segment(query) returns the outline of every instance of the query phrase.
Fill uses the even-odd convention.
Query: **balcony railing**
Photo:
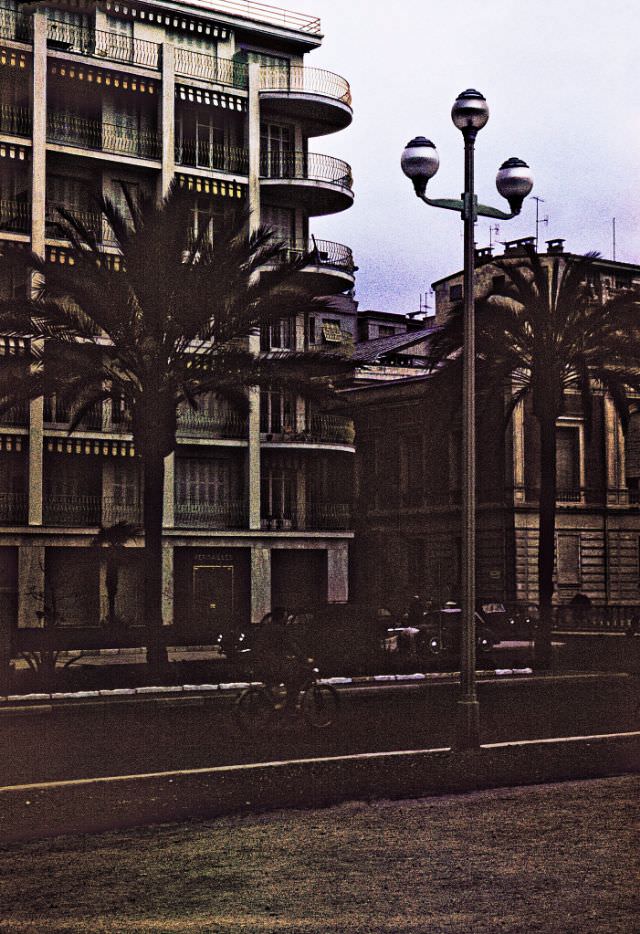
[[[291,443],[330,443],[353,444],[354,436],[352,422],[347,418],[339,416],[320,415],[314,416],[305,423],[299,423],[296,427],[287,424],[281,425],[275,425],[266,418],[261,419],[260,431],[265,440],[272,442]]]
[[[311,238],[307,243],[306,248],[302,246],[295,240],[285,241],[285,250],[283,251],[285,258],[294,258],[301,257],[305,252],[311,255],[311,263],[315,262],[322,267],[341,270],[350,274],[356,270],[352,252],[350,248],[342,244],[315,238]]]
[[[317,95],[331,98],[351,107],[352,99],[349,83],[342,77],[326,70],[295,65],[279,66],[266,65],[261,67],[260,74],[260,90],[295,92]]]
[[[349,503],[307,503],[303,509],[294,507],[286,508],[274,514],[263,515],[261,522],[262,529],[272,531],[345,531],[351,529],[352,521],[352,511]]]
[[[16,136],[29,137],[31,134],[31,111],[29,108],[0,103],[0,133]]]
[[[25,233],[30,232],[31,218],[31,207],[29,203],[10,200],[0,200],[0,230]]]
[[[110,226],[104,217],[97,211],[80,210],[68,205],[61,205],[80,223],[93,235],[98,243],[109,244],[115,243],[115,236]],[[60,218],[54,205],[47,205],[46,214],[46,236],[50,239],[64,239],[64,230],[60,222]]]
[[[191,166],[241,175],[247,175],[249,163],[248,151],[244,148],[215,145],[211,145],[207,142],[194,140],[184,140],[177,143],[175,147],[175,161],[178,165]]]
[[[45,496],[43,514],[44,525],[70,527],[99,526],[101,522],[102,500],[100,496],[59,494],[53,493]]]
[[[184,436],[194,436],[231,439],[245,437],[247,432],[247,422],[241,417],[231,413],[223,416],[211,416],[199,411],[195,411],[189,408],[178,412],[177,425],[178,434]]]
[[[124,522],[136,526],[142,526],[143,518],[143,511],[142,502],[126,503],[109,499],[102,499],[101,520],[102,527],[107,528],[116,524]]]
[[[29,423],[29,403],[25,401],[14,406],[0,415],[0,425],[17,427],[22,426],[27,426]]]
[[[104,31],[65,22],[51,18],[47,24],[47,37],[49,47],[69,52],[157,69],[160,64],[160,44],[115,33]]]
[[[214,0],[208,5],[211,10],[227,13],[234,16],[241,16],[251,20],[269,23],[283,28],[315,35],[321,34],[321,24],[319,18],[277,7],[252,0]]]
[[[22,494],[8,493],[0,493],[0,523],[6,525],[17,525],[26,524],[28,517],[28,496],[26,493]]]
[[[44,403],[44,424],[49,427],[67,428],[70,420],[70,409],[54,399],[45,398]],[[86,413],[78,427],[98,431],[102,429],[102,411],[100,406],[96,406],[95,408]]]
[[[26,42],[31,42],[32,32],[30,17],[22,13],[0,7],[0,38]]]
[[[187,49],[175,47],[175,68],[176,74],[197,78],[217,84],[225,86],[243,89],[247,87],[248,81],[248,69],[246,64],[229,59],[219,58],[215,56]]]
[[[245,503],[241,501],[232,501],[222,504],[214,504],[197,501],[190,501],[186,502],[176,502],[174,509],[174,524],[176,528],[219,529],[237,529],[246,528],[248,524],[248,511]]]
[[[157,160],[161,155],[161,139],[159,133],[152,131],[138,131],[123,125],[84,119],[69,113],[60,113],[52,112],[47,115],[47,140],[76,147],[102,151],[117,154]]]
[[[353,186],[353,180],[351,168],[345,161],[327,155],[299,151],[286,153],[262,153],[260,162],[261,166],[260,170],[262,178],[275,179],[306,180],[330,183],[346,190],[351,190]]]

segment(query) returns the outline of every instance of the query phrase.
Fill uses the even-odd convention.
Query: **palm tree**
[[[491,266],[504,277],[504,285],[494,285],[490,291],[477,299],[475,312],[477,360],[486,399],[497,398],[507,385],[510,395],[506,406],[505,427],[517,406],[529,395],[539,430],[539,542],[538,561],[539,623],[535,649],[536,668],[550,668],[556,503],[556,423],[564,411],[568,389],[580,392],[586,437],[590,438],[594,394],[599,388],[610,394],[625,430],[629,414],[627,389],[640,389],[640,351],[638,341],[638,294],[628,289],[605,301],[593,282],[592,269],[598,253],[579,258],[562,256],[544,263],[532,248],[523,260],[496,260]],[[448,372],[460,367],[460,351],[463,345],[462,309],[456,307],[431,343],[430,366]]]
[[[124,403],[131,416],[134,445],[142,460],[145,591],[144,595],[148,666],[157,675],[166,664],[166,650],[161,637],[163,491],[165,457],[175,449],[177,407],[186,404],[196,409],[198,396],[214,391],[240,409],[248,406],[246,386],[268,385],[321,396],[326,392],[326,376],[346,370],[344,358],[310,353],[291,353],[278,360],[250,353],[246,339],[253,330],[266,323],[295,314],[320,301],[293,283],[307,259],[283,260],[282,245],[267,227],[248,234],[248,213],[234,211],[217,220],[213,236],[204,223],[199,236],[193,237],[193,198],[174,184],[162,204],[146,198],[136,205],[124,187],[130,220],[105,197],[97,201],[119,250],[116,257],[105,255],[95,234],[65,209],[58,208],[63,235],[71,244],[65,265],[49,264],[40,256],[5,250],[5,259],[34,274],[38,285],[35,297],[7,302],[0,311],[0,333],[30,336],[33,363],[29,377],[16,381],[10,364],[0,371],[0,411],[23,400],[53,393],[71,408],[70,432],[88,411],[108,398]]]

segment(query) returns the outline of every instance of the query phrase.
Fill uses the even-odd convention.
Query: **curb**
[[[377,753],[265,763],[6,787],[0,789],[0,840],[10,843],[72,833],[90,833],[197,818],[213,818],[237,811],[321,807],[352,799],[403,798],[521,785],[640,772],[640,732],[491,744],[470,752],[457,752],[447,748]]]

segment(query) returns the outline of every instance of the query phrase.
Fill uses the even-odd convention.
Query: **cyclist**
[[[299,693],[308,682],[312,663],[292,636],[286,609],[280,606],[275,608],[263,620],[252,642],[252,655],[255,660],[254,668],[269,689],[284,683],[286,693],[283,712],[294,712]]]

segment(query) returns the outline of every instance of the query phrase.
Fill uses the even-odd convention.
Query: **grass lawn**
[[[640,798],[640,776],[627,777],[393,802],[353,803],[315,811],[283,811],[88,836],[19,844],[0,850],[0,931],[14,934],[156,932],[312,934],[477,934],[481,932],[542,932],[546,934],[630,934],[638,930],[640,853],[637,822]]]

